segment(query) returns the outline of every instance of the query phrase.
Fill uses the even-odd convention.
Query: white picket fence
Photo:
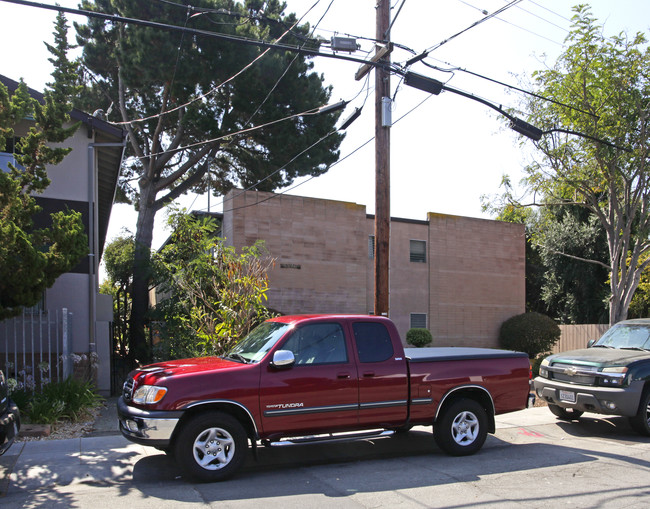
[[[72,374],[71,343],[70,337],[72,314],[64,308],[56,311],[38,311],[24,310],[21,315],[0,322],[0,368],[8,379],[15,379],[19,388],[38,389],[49,381],[63,380]]]

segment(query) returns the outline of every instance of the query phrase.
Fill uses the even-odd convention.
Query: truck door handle
[[[364,374],[363,372],[363,377],[373,377],[375,376],[375,372],[365,372]]]
[[[351,374],[342,372],[337,374],[337,378],[342,379],[350,379],[350,375]]]

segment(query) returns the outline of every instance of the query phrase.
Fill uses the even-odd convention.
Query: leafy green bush
[[[21,413],[26,413],[28,410],[30,402],[32,398],[31,392],[24,389],[16,389],[10,392],[10,396],[14,403],[18,406]]]
[[[517,315],[507,320],[502,324],[500,332],[499,341],[502,348],[519,351],[527,353],[530,359],[535,359],[541,354],[545,354],[551,351],[554,344],[559,340],[561,332],[557,324],[549,316],[534,312]]]
[[[31,422],[41,424],[54,424],[63,418],[65,409],[65,402],[60,400],[51,400],[44,397],[43,394],[36,394],[32,399],[28,408],[28,414]]]
[[[423,328],[412,328],[407,331],[406,338],[406,342],[416,347],[424,347],[432,343],[432,336],[431,332],[427,329]]]
[[[22,389],[13,391],[11,397],[31,423],[42,424],[53,424],[63,419],[72,421],[76,421],[83,417],[89,410],[97,406],[102,398],[94,392],[93,384],[70,377],[64,381],[51,383],[44,386],[41,392],[33,392]]]
[[[48,384],[44,387],[42,392],[39,396],[47,400],[55,402],[60,401],[64,403],[62,417],[66,418],[72,421],[78,420],[88,409],[93,408],[99,404],[101,397],[94,392],[92,383],[83,381],[70,377],[61,382]]]

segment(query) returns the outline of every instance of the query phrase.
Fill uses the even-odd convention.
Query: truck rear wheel
[[[434,438],[438,446],[446,453],[455,456],[462,456],[474,454],[482,447],[487,436],[487,426],[488,422],[486,410],[477,401],[470,399],[459,399],[446,408],[443,414],[434,425]]]
[[[650,436],[650,390],[646,389],[643,393],[637,415],[629,419],[631,427],[640,434],[647,436]]]
[[[549,410],[557,417],[560,419],[570,421],[576,419],[578,419],[582,416],[583,412],[572,408],[565,408],[549,403],[548,406]]]
[[[217,412],[211,412],[198,415],[186,423],[181,430],[176,442],[174,450],[176,459],[184,471],[197,480],[209,482],[224,480],[232,476],[241,466],[246,456],[247,446],[247,439],[245,431],[240,422],[228,414]]]

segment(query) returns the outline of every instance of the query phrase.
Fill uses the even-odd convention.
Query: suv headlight
[[[603,386],[622,386],[627,372],[628,368],[624,366],[617,367],[612,367],[604,368],[600,371],[604,374],[606,374],[609,376],[603,376],[601,380]]]
[[[539,369],[539,374],[541,377],[548,378],[548,371],[547,367],[550,365],[549,360],[546,358],[541,361]]]
[[[157,403],[161,401],[165,395],[167,391],[167,387],[158,386],[144,385],[137,388],[134,393],[132,399],[133,402],[139,404],[152,404]]]

